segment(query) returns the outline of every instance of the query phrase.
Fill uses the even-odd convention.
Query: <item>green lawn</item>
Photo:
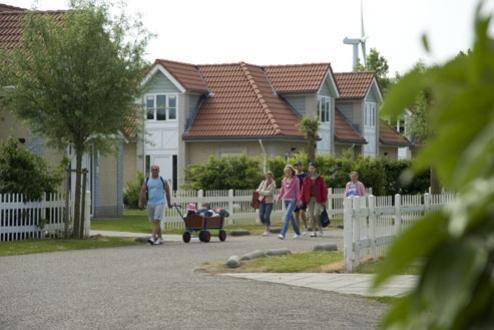
[[[247,261],[242,261],[240,267],[232,269],[225,266],[223,262],[206,262],[201,266],[201,270],[212,273],[233,272],[262,272],[285,273],[308,272],[329,272],[341,267],[343,260],[343,255],[341,251],[319,252],[310,251],[310,252],[295,253],[283,256],[270,256],[262,257]]]
[[[99,237],[94,239],[80,240],[59,240],[55,239],[35,240],[29,240],[5,242],[0,242],[0,256],[7,256],[28,254],[61,251],[86,249],[107,248],[125,246],[140,244],[129,238],[105,237]]]
[[[118,231],[140,233],[148,233],[152,230],[147,217],[146,211],[133,209],[125,209],[122,218],[95,219],[91,220],[91,229],[96,230]],[[247,219],[239,219],[233,218],[240,223],[231,225],[225,225],[225,229],[228,233],[233,230],[248,230],[253,235],[258,235],[262,234],[264,227],[260,224],[241,224]],[[342,219],[338,219],[331,222],[331,224],[326,230],[335,228],[342,223]],[[173,229],[171,230],[166,230],[164,234],[182,234],[184,229]],[[281,223],[280,219],[273,219],[273,228],[277,228],[281,227]],[[213,236],[217,234],[217,231],[212,231]]]

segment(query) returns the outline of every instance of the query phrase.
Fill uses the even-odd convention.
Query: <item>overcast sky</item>
[[[162,58],[198,64],[246,61],[253,64],[273,64],[331,62],[334,72],[351,71],[353,50],[350,45],[344,45],[342,41],[345,36],[360,37],[360,0],[163,0],[127,0],[129,13],[141,12],[144,25],[158,36],[148,45],[148,59]],[[368,36],[367,49],[376,48],[388,61],[391,76],[397,71],[403,73],[421,59],[428,63],[443,61],[470,47],[472,40],[472,19],[477,0],[363,0],[365,32]],[[38,9],[67,9],[67,0],[38,0]],[[1,3],[30,8],[35,1],[29,0],[0,0]],[[429,36],[432,54],[428,55],[422,49],[420,37],[424,32]],[[493,1],[488,1],[487,10],[494,8]]]

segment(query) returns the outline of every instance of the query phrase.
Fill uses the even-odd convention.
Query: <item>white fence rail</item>
[[[229,224],[236,224],[240,223],[249,224],[254,224],[259,222],[256,210],[250,206],[252,194],[253,190],[234,190],[213,190],[207,191],[201,190],[195,191],[174,191],[172,197],[172,203],[178,204],[184,213],[188,202],[196,203],[199,207],[208,202],[211,208],[226,208],[231,215],[225,221]],[[343,218],[343,212],[344,188],[328,188],[328,202],[327,206],[328,214],[333,218]],[[174,209],[168,209],[165,216],[166,220],[163,224],[163,229],[178,229],[183,228],[183,221],[178,212]],[[283,203],[278,203],[273,206],[272,219],[281,218],[284,211],[284,207]]]
[[[427,193],[423,195],[415,195],[375,196],[371,195],[361,198],[344,198],[344,244],[345,268],[347,272],[351,272],[363,261],[383,257],[390,243],[400,232],[406,229],[428,211],[442,207],[454,199],[454,195],[449,193],[443,193],[439,195],[431,195]]]
[[[65,208],[65,198],[60,194],[44,194],[43,198],[39,201],[24,201],[23,196],[19,194],[0,194],[0,241],[8,241],[30,239],[38,239],[55,235],[64,231]]]

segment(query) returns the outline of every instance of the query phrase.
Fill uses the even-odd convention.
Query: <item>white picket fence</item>
[[[226,224],[236,224],[240,223],[247,224],[254,224],[259,222],[257,211],[250,206],[252,194],[253,190],[221,190],[175,191],[172,195],[172,203],[177,203],[184,214],[187,203],[192,202],[196,203],[199,207],[208,202],[211,208],[226,208],[231,215],[226,219]],[[333,218],[343,218],[343,212],[344,188],[328,188],[328,201],[327,206],[328,214]],[[165,216],[166,219],[162,226],[164,230],[171,229],[179,229],[183,228],[183,221],[178,212],[174,209],[167,209]],[[271,218],[274,219],[282,217],[284,210],[284,203],[276,203],[273,207]]]
[[[384,255],[391,241],[401,232],[406,229],[428,211],[441,208],[448,203],[454,200],[454,194],[446,193],[434,195],[426,193],[422,195],[408,195],[380,196],[369,195],[361,198],[344,198],[344,246],[345,266],[346,272],[352,272],[363,260],[375,260]]]
[[[41,200],[37,201],[24,201],[23,195],[17,194],[0,194],[0,242],[5,241],[9,241],[31,239],[54,238],[60,238],[64,236],[65,228],[65,215],[66,203],[65,198],[62,194],[55,193],[51,194],[44,194]],[[84,236],[88,237],[90,233],[90,206],[91,196],[88,190],[86,196],[85,223]],[[72,213],[73,203],[71,200],[69,207]],[[70,223],[68,230],[71,230]]]
[[[54,236],[64,231],[65,199],[61,194],[44,194],[43,198],[39,201],[24,201],[23,196],[19,194],[0,194],[0,241],[9,241],[29,239],[38,239],[50,236]]]

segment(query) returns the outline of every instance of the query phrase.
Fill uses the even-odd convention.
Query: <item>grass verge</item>
[[[247,261],[242,261],[240,267],[236,268],[229,268],[225,266],[224,262],[207,262],[202,265],[199,270],[211,273],[242,272],[262,272],[285,273],[308,272],[330,272],[341,271],[343,264],[343,255],[341,251],[321,252],[312,252],[295,253],[283,256],[270,256],[262,257]]]
[[[89,249],[106,248],[136,245],[141,243],[135,242],[133,238],[105,237],[99,237],[85,240],[57,240],[53,239],[39,240],[26,240],[22,241],[0,242],[0,256],[8,256],[41,253],[74,250]]]
[[[150,233],[151,227],[147,218],[146,210],[125,209],[122,218],[94,219],[91,222],[91,229],[96,230],[118,231],[140,233]],[[235,230],[245,230],[249,231],[251,235],[261,235],[264,230],[263,224],[244,224],[248,219],[235,219],[238,223],[229,225],[225,225],[224,229],[228,232]],[[183,234],[184,228],[182,229],[177,229],[165,230],[165,234]],[[335,229],[342,221],[339,219],[332,221],[331,225],[327,228],[325,230]],[[281,221],[273,219],[273,228],[277,228],[281,227]],[[217,231],[212,231],[211,234],[216,237]]]

